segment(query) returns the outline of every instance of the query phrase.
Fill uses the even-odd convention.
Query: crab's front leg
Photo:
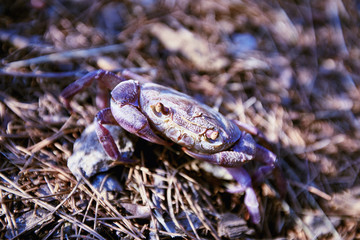
[[[240,166],[245,162],[251,160],[253,156],[251,156],[252,152],[251,149],[249,153],[230,151],[226,151],[213,154],[203,154],[192,152],[187,149],[183,148],[184,152],[193,157],[199,159],[203,160],[219,165],[224,166],[227,170],[239,184],[235,189],[231,189],[231,192],[245,192],[245,200],[244,202],[251,216],[252,221],[256,224],[260,222],[259,204],[257,200],[255,192],[252,186],[251,176]]]
[[[103,124],[118,125],[116,121],[113,116],[110,108],[106,108],[98,112],[98,113],[95,118],[95,129],[100,143],[104,149],[107,154],[113,159],[121,162],[128,163],[133,163],[134,161],[130,159],[122,157],[122,156],[111,134],[108,129]]]
[[[238,182],[239,186],[231,192],[245,192],[245,204],[254,223],[259,223],[260,221],[259,203],[258,203],[255,192],[252,186],[251,178],[247,172],[241,167],[244,163],[251,160],[255,158],[256,156],[257,145],[252,137],[249,133],[243,132],[242,133],[238,141],[236,142],[231,151],[224,151],[212,154],[208,154],[196,153],[184,148],[183,149],[187,154],[195,158],[207,161],[211,163],[219,165],[224,166],[237,182]]]
[[[258,168],[252,178],[255,183],[259,183],[263,181],[264,176],[268,175],[270,172],[274,175],[276,182],[276,186],[278,186],[279,192],[281,197],[285,197],[287,190],[287,181],[283,175],[282,171],[280,169],[277,156],[273,152],[263,146],[271,147],[269,141],[266,137],[260,130],[255,127],[241,122],[237,120],[232,121],[238,126],[240,130],[245,131],[249,133],[259,139],[262,143],[262,145],[256,144],[256,153],[255,158],[256,160],[264,163],[265,165]]]
[[[255,157],[256,147],[257,145],[252,137],[249,133],[242,132],[240,138],[235,144],[232,150],[228,151],[221,151],[216,153],[210,154],[202,153],[198,152],[194,152],[188,149],[184,148],[183,149],[184,152],[192,157],[202,160],[210,162],[210,163],[226,167],[239,167],[248,161],[253,159]]]
[[[277,159],[275,154],[269,150],[256,143],[251,135],[244,131],[241,135],[239,139],[234,145],[230,151],[224,151],[212,154],[205,154],[191,151],[184,148],[185,153],[195,158],[207,161],[214,164],[224,166],[237,182],[240,185],[235,189],[230,190],[233,192],[245,192],[245,204],[251,216],[254,223],[260,223],[260,217],[259,204],[256,197],[255,192],[252,186],[252,179],[246,171],[241,166],[248,161],[253,160],[259,161],[265,164],[258,169],[254,175],[255,182],[260,182],[263,178],[263,177],[277,168]]]

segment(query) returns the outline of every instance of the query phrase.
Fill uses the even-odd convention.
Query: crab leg
[[[254,175],[255,178],[253,180],[257,183],[262,182],[264,177],[265,176],[272,172],[277,166],[277,158],[275,154],[269,150],[258,144],[256,146],[256,151],[255,160],[259,161],[264,163],[265,165],[258,168]]]
[[[287,190],[287,181],[285,177],[283,175],[279,165],[277,156],[274,153],[260,145],[257,144],[257,149],[255,159],[256,160],[263,162],[265,165],[258,168],[254,174],[253,177],[253,182],[257,183],[257,184],[264,181],[264,177],[271,173],[272,173],[276,182],[276,186],[278,186],[279,192],[281,197],[285,197]]]
[[[280,195],[283,197],[286,195],[287,187],[287,182],[285,177],[284,177],[279,165],[277,156],[273,152],[259,144],[256,144],[256,150],[254,160],[259,161],[266,165],[259,167],[252,177],[254,183],[259,184],[257,183],[263,182],[265,176],[271,173],[274,175],[276,183],[278,187]],[[232,120],[241,130],[249,133],[252,135],[254,135],[262,141],[266,146],[270,146],[269,142],[265,135],[257,128],[241,122],[236,120]],[[239,143],[234,145],[234,150],[238,147],[237,151],[241,150],[241,145],[239,149]]]
[[[199,159],[204,160],[217,165],[224,166],[227,170],[239,184],[240,186],[230,192],[245,192],[245,204],[251,216],[254,223],[259,223],[260,221],[259,205],[257,200],[256,195],[252,187],[251,181],[251,177],[249,175],[241,166],[244,162],[248,161],[249,159],[243,152],[225,151],[213,154],[202,154],[193,152],[183,147],[184,152],[192,157]]]
[[[97,89],[96,103],[99,108],[100,109],[108,107],[109,101],[107,90],[111,90],[118,84],[124,80],[123,78],[119,77],[113,73],[108,71],[100,70],[90,72],[81,78],[72,83],[65,88],[62,92],[60,96],[61,101],[63,102],[67,109],[71,110],[70,102],[73,96],[82,91],[91,85],[94,80],[97,80],[99,86]]]
[[[224,151],[212,154],[204,154],[190,151],[190,150],[186,148],[182,148],[185,153],[194,158],[210,162],[210,163],[226,167],[238,167],[240,166],[249,160],[247,156],[242,152],[228,151]]]
[[[261,216],[260,218],[259,205],[255,192],[252,186],[251,179],[249,175],[246,171],[246,170],[241,167],[236,167],[238,168],[226,168],[227,170],[232,176],[239,184],[239,186],[235,189],[229,190],[232,192],[245,192],[245,197],[244,202],[251,216],[252,220],[256,224],[260,222]]]
[[[188,149],[184,148],[183,147],[183,151],[189,155],[195,158],[207,161],[211,163],[226,167],[240,167],[248,161],[252,160],[255,156],[257,148],[255,147],[257,146],[255,142],[250,134],[245,132],[242,132],[240,137],[233,147],[232,151],[221,151],[213,154],[209,154],[194,152]]]
[[[194,152],[186,148],[183,148],[183,151],[190,156],[194,158],[210,162],[210,163],[226,167],[238,167],[249,161],[253,159],[257,161],[260,161],[266,164],[266,166],[260,167],[256,175],[259,175],[259,177],[264,176],[271,172],[277,165],[277,160],[276,155],[269,150],[257,144],[256,145],[255,152],[255,156],[253,157],[247,155],[246,152],[240,151],[224,151],[212,154],[206,154]]]
[[[104,124],[108,124],[117,125],[116,121],[113,117],[110,108],[107,108],[100,111],[99,111],[95,118],[96,126],[96,131],[99,141],[108,155],[113,159],[127,163],[131,163],[132,161],[128,159],[122,157],[114,140],[112,136],[108,130],[102,125]]]
[[[263,141],[267,143],[269,142],[265,135],[257,128],[248,124],[241,122],[237,120],[232,120],[239,128],[242,131],[244,131],[249,133],[253,136],[255,136],[262,140]]]

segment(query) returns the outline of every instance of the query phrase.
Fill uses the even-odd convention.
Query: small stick
[[[85,58],[93,56],[97,56],[106,53],[123,52],[126,48],[124,44],[114,44],[116,45],[111,45],[94,48],[89,49],[73,50],[66,51],[54,53],[33,58],[29,59],[11,62],[6,65],[6,68],[15,68],[25,67],[34,64],[38,64],[48,62],[53,62],[64,61],[77,58]]]

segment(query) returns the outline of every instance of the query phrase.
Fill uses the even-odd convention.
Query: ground
[[[206,1],[181,1],[155,0],[121,1],[5,0],[0,3],[0,198],[0,238],[31,239],[119,239],[171,239],[175,237],[191,239],[285,238],[292,239],[349,239],[360,238],[359,172],[360,150],[360,28],[360,1],[327,0],[323,1],[234,1],[228,0]],[[281,191],[272,174],[255,186],[262,216],[261,224],[252,224],[243,201],[245,197],[241,193],[231,194],[227,187],[235,182],[212,173],[221,169],[206,170],[202,163],[186,156],[178,146],[164,147],[137,139],[133,158],[138,164],[115,167],[116,173],[122,183],[122,191],[106,197],[85,180],[78,182],[67,167],[67,159],[72,155],[74,142],[92,121],[98,110],[95,103],[96,84],[72,100],[73,111],[71,115],[59,100],[60,92],[74,80],[95,69],[104,69],[118,73],[125,69],[130,69],[152,81],[177,89],[218,110],[230,119],[236,119],[260,129],[269,140],[268,147],[276,153],[287,184],[286,195],[281,197]],[[257,164],[249,164],[245,166],[251,172],[255,171]]]

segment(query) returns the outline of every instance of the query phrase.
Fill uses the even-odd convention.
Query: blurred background
[[[359,169],[360,163],[360,32],[360,0],[293,1],[266,1],[200,0],[196,1],[146,0],[131,1],[51,0],[2,0],[0,4],[0,194],[1,201],[0,220],[0,238],[58,239],[87,237],[91,239],[171,239],[175,238],[202,239],[277,238],[300,239],[360,239]],[[255,186],[263,218],[259,225],[252,225],[243,202],[243,194],[229,194],[226,186],[234,181],[210,174],[221,170],[207,168],[201,163],[184,155],[176,146],[167,148],[140,141],[136,142],[134,157],[140,163],[136,166],[119,166],[125,188],[113,198],[105,200],[88,184],[78,184],[67,168],[67,160],[73,152],[73,144],[98,111],[95,102],[96,84],[73,100],[74,113],[70,115],[59,100],[60,93],[69,84],[86,73],[98,69],[104,69],[118,73],[125,69],[130,69],[152,81],[177,89],[218,110],[227,117],[255,126],[262,131],[270,142],[269,146],[278,156],[283,174],[288,182],[286,194],[282,199],[274,177],[270,176],[262,183]],[[255,162],[246,167],[253,173],[258,166]]]

